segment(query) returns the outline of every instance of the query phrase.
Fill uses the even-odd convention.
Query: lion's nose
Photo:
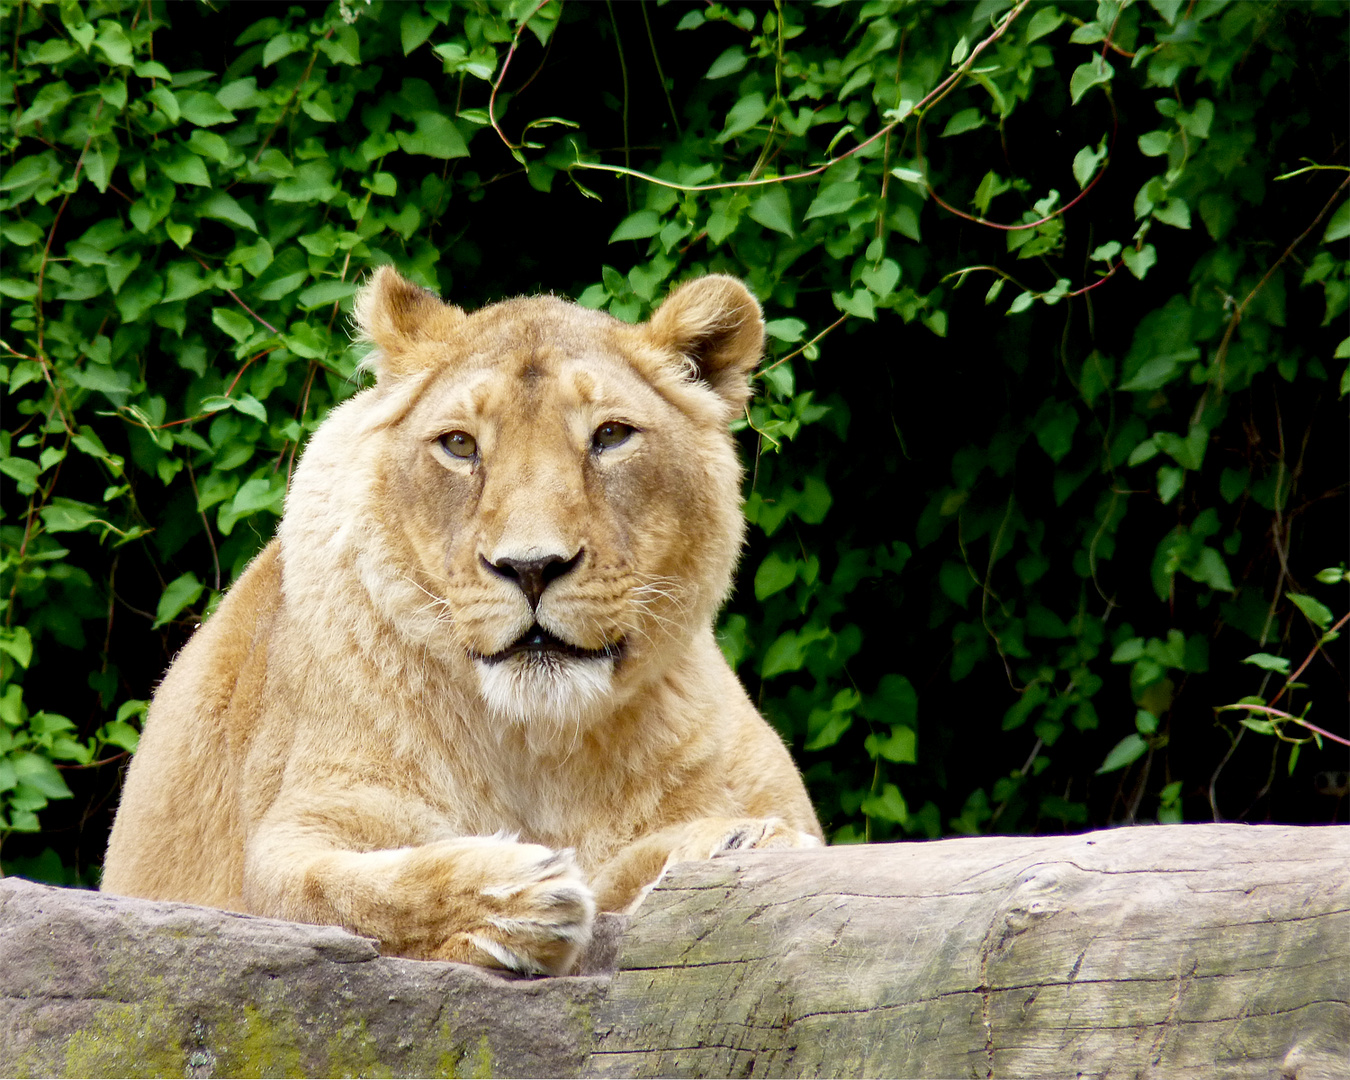
[[[544,591],[553,581],[574,569],[581,561],[583,551],[579,551],[571,559],[556,555],[550,555],[542,558],[527,560],[504,558],[491,562],[480,556],[485,567],[501,577],[514,581],[525,594],[532,610],[537,608]]]

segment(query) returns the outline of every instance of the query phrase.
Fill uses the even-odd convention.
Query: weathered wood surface
[[[1073,837],[985,838],[814,851],[736,853],[672,869],[615,943],[620,921],[606,921],[593,965],[603,971],[618,944],[618,972],[558,979],[513,980],[476,969],[378,956],[372,944],[343,931],[0,880],[0,1076],[455,1075],[613,1076],[1280,1077],[1350,1077],[1350,830],[1200,825],[1125,829]]]
[[[602,1076],[1279,1077],[1350,1077],[1350,831],[1338,827],[1300,828],[1199,825],[1124,829],[1075,837],[966,839],[813,852],[751,853],[676,868],[649,899],[625,937],[587,1071]]]

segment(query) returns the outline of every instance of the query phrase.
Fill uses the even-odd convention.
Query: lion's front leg
[[[821,842],[818,837],[795,828],[780,818],[707,817],[679,824],[641,838],[620,850],[602,865],[592,881],[601,910],[632,912],[670,866],[679,862],[704,860],[724,851],[743,849],[819,847]]]
[[[596,907],[593,896],[570,853],[499,837],[463,837],[392,850],[346,851],[313,839],[297,843],[295,827],[263,829],[248,846],[243,898],[254,913],[306,922],[336,924],[379,941],[383,951],[416,959],[450,960],[535,974],[565,974],[589,940]]]

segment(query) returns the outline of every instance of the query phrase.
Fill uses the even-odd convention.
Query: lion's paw
[[[695,823],[689,835],[673,848],[667,861],[667,866],[676,862],[704,860],[725,852],[752,849],[810,847],[821,846],[818,838],[791,827],[781,819],[776,817],[761,819],[711,819]]]
[[[737,822],[721,836],[706,857],[711,857],[724,852],[749,849],[818,847],[822,844],[817,837],[788,826],[781,818],[749,819]]]
[[[486,876],[470,903],[477,909],[465,920],[466,928],[450,937],[437,952],[437,958],[502,968],[526,974],[563,974],[571,968],[578,954],[589,943],[596,909],[593,893],[576,865],[570,849],[556,851],[537,845],[505,842],[492,849],[492,872]]]

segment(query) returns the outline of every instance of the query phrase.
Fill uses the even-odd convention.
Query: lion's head
[[[334,413],[315,434],[295,475],[281,532],[289,593],[344,591],[385,627],[355,631],[362,618],[339,605],[327,635],[354,634],[358,649],[414,652],[445,667],[497,717],[512,722],[586,723],[655,679],[710,622],[728,590],[743,533],[739,493],[741,471],[727,424],[749,397],[748,377],[761,355],[763,331],[760,307],[740,281],[711,275],[680,286],[647,323],[634,326],[552,297],[509,300],[467,315],[384,267],[357,296],[356,321],[371,345],[377,384]]]

